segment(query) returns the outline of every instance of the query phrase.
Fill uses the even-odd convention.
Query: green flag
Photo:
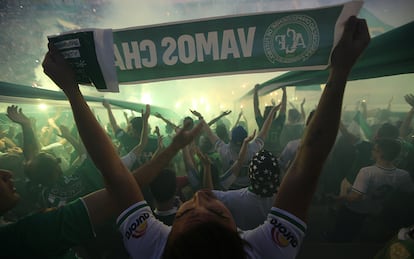
[[[113,30],[113,46],[108,46],[107,55],[114,57],[115,62],[116,76],[119,83],[135,83],[194,77],[231,74],[294,70],[314,70],[325,69],[329,64],[331,52],[341,37],[345,21],[352,15],[356,15],[362,6],[362,1],[352,1],[345,4],[315,9],[295,10],[280,12],[270,12],[247,15],[223,17],[163,24],[123,29]],[[95,73],[94,69],[89,69],[90,73]],[[97,43],[88,45],[97,47]],[[55,44],[59,43],[60,39],[55,40]],[[97,77],[88,75],[91,79]],[[96,50],[91,52],[100,54]],[[98,90],[104,88],[96,86]]]

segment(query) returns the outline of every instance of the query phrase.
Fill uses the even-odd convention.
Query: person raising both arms
[[[59,53],[52,46],[44,62],[45,72],[60,86],[67,96],[71,104],[81,137],[96,166],[100,169],[106,181],[106,199],[99,197],[89,210],[91,218],[97,217],[96,213],[101,213],[101,208],[92,208],[106,201],[105,208],[116,215],[120,213],[117,222],[124,239],[124,244],[132,258],[295,258],[298,252],[305,234],[307,213],[315,190],[322,167],[334,143],[338,131],[342,102],[347,78],[357,59],[368,44],[370,39],[366,21],[355,17],[349,17],[342,38],[332,53],[330,74],[316,111],[306,131],[300,148],[281,185],[266,222],[253,230],[239,232],[229,210],[209,190],[202,190],[195,193],[194,197],[180,207],[172,227],[165,226],[154,217],[140,190],[140,186],[121,162],[112,146],[83,99],[72,72]],[[157,157],[159,161],[170,158],[202,128],[196,128],[191,131],[178,135],[172,145]],[[96,145],[96,137],[105,145],[105,149]],[[138,170],[154,170],[145,165]]]

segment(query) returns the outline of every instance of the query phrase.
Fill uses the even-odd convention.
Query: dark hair
[[[151,182],[150,187],[151,192],[155,200],[159,202],[165,202],[169,200],[175,196],[176,192],[176,174],[173,170],[165,168],[166,169],[163,169],[161,173]]]
[[[130,120],[130,123],[133,129],[138,132],[141,132],[143,124],[142,118],[140,117],[134,117],[134,118]]]
[[[233,128],[231,134],[231,143],[241,146],[244,140],[248,135],[247,131],[241,126],[236,126],[238,127]]]
[[[288,120],[292,122],[296,122],[300,121],[301,115],[299,111],[297,109],[293,108],[294,109],[289,109],[288,112]]]
[[[246,241],[241,238],[237,232],[226,227],[217,222],[207,222],[205,223],[199,224],[190,229],[173,240],[169,237],[165,246],[162,258],[165,259],[209,259],[213,258],[218,259],[241,259],[247,257],[244,250],[245,245],[249,245]]]
[[[0,161],[1,169],[12,171],[15,179],[18,178],[24,177],[23,172],[23,168],[24,158],[23,154],[9,153],[7,153],[0,156]]]
[[[395,126],[390,123],[385,123],[381,125],[377,132],[377,137],[380,138],[398,138],[399,134],[399,129]]]
[[[216,127],[215,131],[217,135],[223,142],[228,143],[229,141],[229,132],[225,124],[220,123],[216,125]]]
[[[387,161],[391,161],[395,160],[398,156],[401,150],[401,144],[398,140],[390,138],[383,138],[375,141],[375,143],[381,153],[382,160],[383,159]]]
[[[191,130],[194,126],[194,122],[193,118],[192,118],[188,116],[186,116],[183,120],[183,128],[186,130]],[[186,125],[186,121],[189,121],[189,124]]]
[[[24,171],[27,177],[33,182],[37,184],[41,184],[46,186],[50,186],[54,184],[62,172],[59,164],[60,160],[53,155],[46,152],[41,152],[34,158],[26,163],[24,167]]]
[[[274,106],[265,106],[265,108],[263,117],[265,120],[268,116],[273,107]],[[275,113],[274,117],[276,115]]]

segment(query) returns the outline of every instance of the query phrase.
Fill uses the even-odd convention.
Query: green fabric
[[[0,236],[1,250],[0,254],[2,258],[59,258],[69,252],[69,248],[76,246],[94,237],[94,233],[89,218],[87,210],[80,199],[58,209],[51,209],[45,212],[37,213],[22,219],[15,223],[0,227]]]
[[[409,23],[380,35],[372,39],[368,47],[355,65],[348,79],[348,81],[381,77],[409,73],[414,73],[414,53],[412,43],[414,40],[414,22]],[[265,82],[260,85],[259,89],[262,89],[259,94],[264,95],[285,86],[294,86],[299,87],[317,84],[322,84],[326,83],[329,73],[328,69],[318,71],[295,71],[289,72]],[[250,90],[244,97],[253,96],[253,90]]]
[[[26,86],[5,82],[0,82],[0,101],[5,102],[2,97],[13,97],[26,98],[25,102],[29,99],[37,102],[33,103],[38,103],[37,99],[51,100],[58,101],[67,101],[65,94],[61,91],[55,91],[37,88]],[[85,100],[89,102],[97,102],[102,103],[103,99],[108,100],[111,105],[115,105],[121,108],[132,110],[139,112],[145,109],[145,104],[135,103],[112,99],[107,99],[100,97],[84,96]],[[151,114],[159,113],[166,117],[174,118],[178,118],[178,115],[171,110],[155,106],[151,106]],[[16,102],[15,98],[12,102]]]

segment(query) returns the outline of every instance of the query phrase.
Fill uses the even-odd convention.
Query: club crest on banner
[[[275,21],[266,29],[263,40],[264,51],[269,61],[273,63],[279,62],[280,63],[293,63],[307,60],[315,53],[319,46],[320,35],[317,23],[314,19],[306,15],[289,15]]]

